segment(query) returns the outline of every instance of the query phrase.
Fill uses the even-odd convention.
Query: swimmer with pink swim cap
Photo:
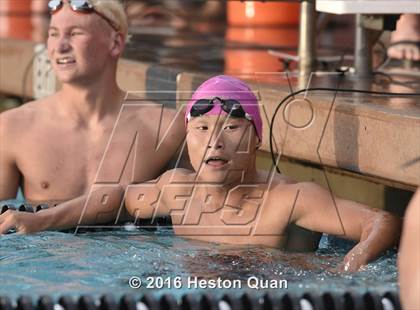
[[[262,141],[262,122],[258,105],[258,101],[252,90],[245,83],[238,79],[230,76],[220,75],[209,79],[200,85],[193,95],[187,106],[185,114],[185,123],[187,124],[191,117],[203,115],[215,115],[228,114],[233,117],[242,117],[247,119],[253,123],[258,138]]]
[[[235,77],[220,75],[208,79],[198,87],[187,104],[185,115],[185,122],[187,129],[187,144],[190,160],[199,180],[220,183],[239,183],[246,179],[252,179],[257,172],[255,167],[256,153],[262,139],[262,122],[259,110],[258,100],[248,85]]]
[[[286,249],[294,239],[301,249],[312,248],[313,241],[294,236],[289,224],[294,224],[308,230],[343,236],[360,242],[345,256],[341,269],[347,271],[355,271],[385,250],[393,246],[398,239],[399,219],[381,210],[372,210],[361,204],[333,196],[327,189],[311,182],[297,182],[275,171],[258,169],[256,164],[258,148],[262,137],[262,123],[257,99],[249,87],[237,78],[226,76],[216,76],[204,82],[195,92],[186,107],[185,120],[187,132],[186,141],[192,169],[177,168],[165,172],[155,181],[130,186],[126,193],[125,205],[130,214],[138,218],[146,219],[158,216],[170,216],[176,235],[203,241],[243,245],[260,245]]]

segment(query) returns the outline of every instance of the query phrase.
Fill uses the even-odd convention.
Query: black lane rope
[[[275,166],[278,173],[282,173],[281,172],[278,166],[274,151],[273,144],[273,136],[274,138],[273,132],[274,122],[278,112],[281,106],[287,101],[291,98],[299,94],[304,92],[319,91],[342,92],[347,93],[361,93],[366,94],[387,96],[398,97],[414,97],[419,96],[420,98],[420,93],[402,93],[388,92],[374,91],[355,89],[343,89],[333,88],[316,87],[312,88],[308,88],[299,90],[291,93],[282,99],[282,100],[277,106],[272,117],[270,125],[269,135],[269,139],[270,151],[272,159],[273,165]]]
[[[67,310],[134,310],[138,309],[165,310],[193,309],[200,310],[212,309],[253,310],[265,309],[269,310],[276,309],[302,310],[301,303],[304,299],[308,305],[307,309],[344,309],[355,310],[359,309],[382,310],[385,304],[389,305],[388,309],[401,310],[401,305],[397,291],[388,291],[381,293],[374,291],[368,291],[364,293],[356,293],[350,290],[342,292],[325,291],[327,292],[307,291],[300,293],[291,292],[280,294],[265,293],[264,295],[247,293],[237,294],[226,293],[221,297],[211,293],[191,293],[183,294],[178,300],[173,294],[169,293],[159,296],[150,293],[142,294],[126,294],[119,297],[115,294],[107,294],[96,296],[84,294],[79,296],[63,295],[56,297],[45,295],[35,299],[30,296],[20,296],[15,299],[0,295],[0,310],[48,310],[60,308]],[[221,302],[227,303],[226,307],[221,307]]]

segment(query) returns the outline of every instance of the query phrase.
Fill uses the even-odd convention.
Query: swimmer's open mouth
[[[206,164],[214,166],[223,166],[228,163],[228,160],[222,157],[217,156],[214,156],[207,158],[205,161]]]
[[[76,62],[74,58],[72,57],[64,57],[56,59],[56,63],[59,64],[71,64]]]

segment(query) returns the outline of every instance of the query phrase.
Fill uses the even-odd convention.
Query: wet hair
[[[90,2],[94,7],[95,10],[100,13],[107,17],[124,37],[124,39],[127,39],[128,31],[128,22],[124,7],[120,0],[90,0]]]

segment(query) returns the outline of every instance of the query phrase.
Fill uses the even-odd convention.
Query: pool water
[[[33,235],[23,235],[11,234],[0,236],[0,295],[6,295],[13,299],[24,294],[36,298],[43,294],[57,298],[62,295],[79,296],[83,294],[89,294],[96,297],[106,293],[111,293],[118,297],[126,293],[137,294],[149,293],[160,296],[169,292],[178,298],[187,293],[213,293],[218,296],[228,293],[233,294],[247,292],[262,294],[269,292],[274,295],[293,292],[300,293],[311,291],[321,292],[326,291],[339,292],[352,291],[357,292],[374,291],[381,293],[388,291],[397,291],[396,251],[390,251],[367,266],[364,270],[354,274],[340,274],[333,271],[352,244],[333,238],[322,237],[319,250],[315,253],[286,253],[276,249],[253,246],[251,247],[223,245],[193,241],[174,236],[172,230],[167,228],[159,228],[155,231],[146,230],[89,232],[76,234],[59,232],[44,232]],[[242,281],[242,289],[219,289],[187,288],[188,278],[196,277],[206,279],[226,279]],[[251,277],[267,280],[287,280],[287,287],[274,288],[260,289],[249,288],[247,281]],[[162,289],[144,287],[149,284],[146,277],[151,277],[157,282],[156,278],[169,278]],[[130,287],[129,279],[135,275],[143,281],[143,287],[136,289]],[[180,277],[181,288],[167,288],[168,281],[173,283],[175,277]]]

